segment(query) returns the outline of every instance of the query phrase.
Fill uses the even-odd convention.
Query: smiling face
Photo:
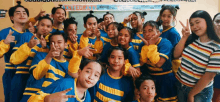
[[[68,33],[68,38],[71,36],[76,36],[77,31],[77,27],[76,24],[69,24],[69,25],[65,31],[67,35]]]
[[[118,31],[116,27],[115,28],[114,24],[110,24],[108,27],[107,32],[108,36],[111,38],[117,37],[118,35]]]
[[[149,25],[148,25],[144,27],[143,32],[144,39],[149,40],[156,34],[157,34],[156,31],[157,33],[156,27],[153,27]]]
[[[168,10],[164,10],[160,17],[163,22],[162,25],[165,27],[169,27],[175,18],[170,11],[171,10],[166,9]]]
[[[24,8],[20,7],[16,8],[16,9],[13,16],[12,16],[9,18],[15,22],[13,23],[19,23],[24,24],[28,21],[28,17],[27,13]]]
[[[43,35],[44,37],[48,35],[52,29],[52,22],[48,19],[42,19],[37,25],[37,34]]]
[[[62,53],[67,45],[67,44],[64,39],[64,38],[61,34],[59,35],[53,35],[50,39],[50,48],[52,48],[52,43],[54,43],[54,47],[57,49],[55,50],[59,52]]]
[[[102,69],[100,64],[96,62],[90,62],[82,69],[84,70],[79,70],[79,75],[78,80],[81,86],[85,88],[90,88],[94,86],[97,82],[99,79],[101,75]]]
[[[57,22],[62,23],[65,19],[65,11],[63,9],[59,8],[58,8],[55,13],[55,14],[52,15],[52,16],[54,20],[54,22]]]
[[[142,82],[140,87],[139,90],[140,95],[141,99],[142,100],[146,102],[153,102],[154,98],[156,95],[156,93],[155,84],[153,80],[146,80]]]
[[[207,35],[207,25],[205,19],[197,17],[195,18],[191,18],[190,21],[190,27],[192,32],[196,34],[196,35],[200,37],[206,35]]]
[[[86,24],[84,24],[84,27],[87,29],[91,30],[93,34],[94,33],[95,33],[97,29],[98,25],[97,26],[97,21],[95,17],[90,17],[89,19],[88,17]]]
[[[104,20],[104,25],[106,26],[112,22],[114,21],[114,17],[110,14],[106,14],[108,15],[105,15]]]
[[[119,34],[118,35],[118,43],[122,45],[122,46],[129,45],[129,43],[131,40],[131,36],[129,32],[125,27],[124,29],[120,30]]]
[[[109,58],[108,59],[109,64],[111,69],[115,71],[120,71],[123,66],[125,62],[124,55],[122,50],[113,50]]]

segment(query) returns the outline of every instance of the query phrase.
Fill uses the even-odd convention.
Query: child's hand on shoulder
[[[161,32],[157,32],[157,34],[156,34],[150,39],[148,43],[150,44],[148,45],[153,45],[157,43],[161,34]]]

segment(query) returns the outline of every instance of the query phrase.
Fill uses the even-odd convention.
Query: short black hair
[[[147,15],[147,12],[144,11],[143,13],[139,11],[136,11],[132,13],[135,14],[137,17],[137,13],[140,14],[141,18],[144,18],[145,15]]]
[[[76,24],[77,27],[78,23],[75,21],[75,17],[70,17],[72,18],[68,18],[65,20],[64,20],[63,24],[64,22],[64,29],[67,29],[70,24]]]
[[[44,19],[46,19],[50,20],[53,25],[53,21],[49,16],[49,14],[48,14],[44,16],[39,18],[38,21],[39,22]]]
[[[81,63],[79,67],[82,71],[86,65],[87,66],[90,62],[94,62],[98,63],[101,67],[101,75],[104,74],[105,70],[104,69],[101,65],[100,62],[99,62],[95,60],[91,60],[88,59],[81,61]]]
[[[95,13],[92,11],[90,11],[89,14],[88,14],[84,17],[83,18],[84,24],[86,24],[87,20],[90,18],[94,17],[96,20],[98,24],[98,18],[91,13]]]
[[[220,15],[220,13],[218,13],[214,16],[213,21],[214,21],[217,16]]]
[[[128,59],[128,54],[127,50],[119,46],[120,47],[113,47],[108,50],[107,54],[107,58],[109,58],[111,54],[114,50],[119,50],[123,51],[124,59]]]
[[[49,36],[48,40],[50,41],[47,43],[49,47],[50,46],[51,38],[52,36],[57,35],[62,35],[64,39],[65,42],[67,42],[67,34],[63,33],[58,30],[57,31],[53,33],[50,35]]]
[[[59,7],[53,7],[51,13],[54,14],[55,14],[58,9],[62,9],[64,10],[65,14],[66,17],[66,10],[63,8],[62,7],[62,5],[60,3]]]
[[[17,5],[10,8],[8,14],[9,14],[9,18],[10,17],[14,16],[14,13],[18,7],[20,7],[24,8],[24,9],[28,16],[29,18],[29,10],[23,6],[21,5],[21,1],[17,1]],[[13,22],[15,21],[11,20],[12,23],[15,23]]]
[[[146,80],[152,80],[156,86],[155,82],[156,84],[156,82],[152,77],[148,75],[143,74],[135,80],[135,85],[138,90],[139,90],[140,87],[142,83]]]

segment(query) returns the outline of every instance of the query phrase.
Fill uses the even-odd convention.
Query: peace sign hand
[[[42,48],[46,48],[47,47],[47,43],[44,37],[43,36],[42,34],[41,37],[40,43],[42,47]]]
[[[28,47],[31,48],[32,48],[36,45],[40,43],[38,39],[33,39],[37,36],[36,35],[35,33],[31,38],[29,42],[28,43]]]
[[[5,44],[11,44],[9,43],[14,42],[15,38],[16,37],[12,35],[14,32],[10,30],[9,29],[9,33],[4,41]]]
[[[152,45],[157,43],[161,34],[161,32],[157,32],[159,33],[155,35],[149,40],[149,45]]]
[[[54,58],[52,57],[60,56],[59,50],[58,52],[55,46],[53,41],[51,47],[51,48],[48,54],[50,56],[48,57]]]
[[[188,38],[190,34],[189,23],[188,18],[187,21],[187,25],[186,26],[180,21],[179,21],[183,28],[182,29],[182,34],[183,36],[181,37],[185,37]]]
[[[46,102],[64,102],[68,101],[69,98],[75,98],[75,96],[73,95],[67,95],[65,94],[72,90],[72,88],[68,88],[70,89],[67,89],[63,91],[51,94],[45,97],[44,100]]]

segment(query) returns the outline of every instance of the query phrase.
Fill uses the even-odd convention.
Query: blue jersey
[[[51,34],[57,31],[57,29],[57,28],[53,26],[53,28],[51,32],[50,31]],[[61,33],[64,33],[63,29],[58,29]]]
[[[100,34],[101,37],[104,41],[104,45],[108,42],[112,41],[111,40],[111,37],[110,39],[108,35],[104,30],[100,30],[101,36]]]
[[[88,90],[84,93],[84,97],[85,98],[81,99],[78,97],[76,89],[77,89],[76,85],[77,79],[69,78],[63,78],[65,79],[61,79],[55,82],[47,87],[42,89],[41,91],[44,93],[48,93],[50,94],[66,90],[67,89],[72,88],[72,90],[65,94],[68,95],[74,95],[77,97],[75,98],[69,98],[67,102],[91,102],[91,98],[89,93]],[[38,93],[37,93],[37,94],[41,95]]]
[[[127,49],[129,62],[133,67],[136,67],[134,68],[140,67],[140,59],[139,61],[140,57],[140,56],[136,50],[135,52],[135,48],[134,50],[133,46],[131,46]]]
[[[92,48],[94,48],[94,45],[97,39],[96,35],[95,37],[89,37],[89,42],[87,43],[92,44]],[[78,45],[80,43],[80,39],[83,34],[77,34],[78,38],[77,39]],[[104,46],[104,41],[101,37],[100,39],[103,43]]]
[[[133,38],[131,42],[135,50],[138,51],[139,49],[139,47],[142,42],[142,40],[136,35],[138,34],[134,34]],[[143,34],[139,34],[142,36],[143,38]]]
[[[16,44],[20,37],[24,32],[21,32],[17,30],[13,27],[9,27],[7,28],[6,28],[0,31],[0,41],[6,39],[7,35],[8,35],[10,30],[11,30],[15,33],[12,34],[12,36],[15,36],[15,42],[11,42],[10,44],[10,48],[8,52],[4,54],[5,66],[6,64],[5,70],[15,70],[15,66],[8,61],[10,61],[10,57],[13,51],[12,50]]]
[[[97,102],[105,102],[113,100],[118,102],[119,101],[125,102],[132,101],[133,99],[134,88],[133,83],[131,79],[125,76],[118,77],[116,78],[110,75],[108,71],[108,69],[100,78],[100,79],[95,86],[89,89],[91,95],[92,101]]]
[[[110,42],[108,42],[104,45],[103,50],[104,51],[102,51],[100,60],[102,63],[106,63],[107,65],[108,61],[107,54],[110,48],[111,49],[113,47],[115,47],[119,45],[114,45]]]
[[[162,33],[160,37],[165,38],[169,40],[173,46],[173,47],[179,42],[181,38],[180,35],[177,30],[173,27],[170,28],[164,31],[162,31]]]

